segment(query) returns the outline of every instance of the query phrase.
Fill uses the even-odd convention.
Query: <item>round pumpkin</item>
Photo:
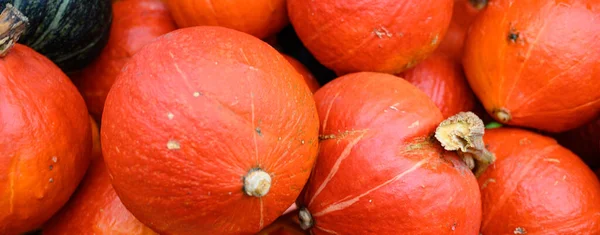
[[[446,35],[436,50],[448,55],[453,59],[461,62],[462,58],[465,38],[468,30],[471,24],[475,19],[477,13],[487,5],[488,0],[455,0],[454,3],[452,19]]]
[[[551,132],[562,132],[582,125],[600,115],[600,55],[593,48],[600,48],[600,2],[592,0],[552,1],[539,0],[523,1],[492,0],[472,24],[466,43],[463,63],[468,80],[473,90],[482,102],[488,112],[498,121],[517,126],[533,128]]]
[[[114,18],[112,24],[108,43],[97,60],[96,60],[77,75],[74,80],[78,80],[78,87],[85,100],[90,113],[94,116],[96,120],[101,120],[102,113],[107,94],[120,71],[129,58],[149,42],[160,36],[176,29],[176,27],[165,4],[159,0],[121,0],[113,3],[113,14]]]
[[[600,117],[595,120],[580,127],[573,130],[562,133],[559,133],[556,137],[559,143],[572,151],[585,161],[589,165],[594,168],[600,167]]]
[[[477,234],[481,219],[481,205],[479,191],[476,179],[467,166],[452,152],[445,152],[432,136],[442,119],[441,113],[427,95],[406,81],[391,75],[379,73],[362,72],[342,76],[322,87],[315,95],[321,124],[319,156],[306,190],[303,206],[299,214],[303,228],[311,228],[312,234],[396,234],[400,231],[407,234]]]
[[[290,56],[283,54],[284,58],[296,69],[296,71],[300,73],[304,79],[312,93],[315,93],[320,87],[320,85],[312,73],[300,62],[294,58]]]
[[[483,204],[483,217],[481,231],[482,235],[503,234],[600,234],[600,183],[592,170],[587,167],[577,156],[565,148],[558,145],[554,139],[521,129],[501,128],[487,130],[484,139],[488,149],[496,155],[497,159],[479,179]]]
[[[289,23],[285,0],[254,0],[250,1],[244,0],[222,0],[200,1],[178,0],[169,0],[166,1],[173,16],[179,27],[206,26],[217,26],[226,27],[250,34],[261,39],[266,38],[275,34],[285,27]]]
[[[440,110],[444,118],[447,118],[463,111],[472,111],[475,107],[475,98],[466,80],[462,70],[462,66],[450,57],[442,53],[436,52],[415,67],[398,75],[426,93],[433,101]]]
[[[8,7],[0,16],[0,21],[4,23],[1,32],[6,37],[1,45],[0,74],[0,137],[0,189],[0,234],[6,235],[19,234],[38,228],[66,203],[85,173],[90,160],[89,156],[92,149],[92,134],[89,116],[83,99],[69,79],[59,68],[48,59],[27,46],[15,44],[25,25],[14,8]]]
[[[94,155],[95,159],[90,166],[88,171],[84,179],[74,195],[66,205],[49,221],[44,225],[42,230],[44,235],[83,234],[108,235],[155,235],[157,234],[136,219],[124,206],[120,201],[111,184],[111,180],[101,155]]]
[[[436,49],[445,35],[451,19],[453,0],[407,0],[400,3],[396,1],[358,0],[288,0],[288,10],[291,22],[303,43],[320,62],[340,75],[353,72],[369,71],[390,73],[395,74],[411,68],[424,59]]]
[[[0,6],[4,7],[7,3],[11,3],[29,19],[29,25],[27,30],[21,37],[19,42],[28,46],[52,60],[56,64],[65,72],[72,72],[83,68],[94,60],[100,53],[102,49],[107,43],[112,17],[110,0],[56,0],[34,1],[8,0],[0,0]]]
[[[108,95],[105,108],[101,133],[102,145],[106,163],[113,178],[113,185],[124,205],[142,222],[161,234],[254,234],[272,222],[294,202],[308,179],[317,154],[318,140],[318,118],[312,94],[301,76],[281,54],[264,42],[250,35],[222,27],[198,26],[173,31],[146,46],[130,59]]]

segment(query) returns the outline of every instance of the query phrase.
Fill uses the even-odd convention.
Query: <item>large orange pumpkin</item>
[[[318,138],[318,118],[312,94],[301,76],[284,57],[266,43],[247,34],[220,27],[200,26],[177,30],[153,42],[134,55],[118,78],[107,98],[101,131],[103,153],[113,179],[113,184],[124,205],[142,222],[161,234],[254,234],[272,222],[293,203],[306,183],[317,154]]]
[[[481,211],[480,195],[476,179],[465,164],[452,152],[446,152],[432,138],[437,125],[442,121],[442,115],[433,102],[421,91],[407,82],[392,75],[363,72],[345,75],[323,86],[315,95],[321,123],[319,156],[308,185],[299,218],[304,229],[311,227],[312,234],[396,234],[400,232],[406,234],[476,234],[479,230]]]
[[[466,43],[463,63],[467,77],[472,88],[490,114],[500,122],[552,132],[565,131],[582,125],[600,114],[600,56],[595,49],[600,47],[600,1],[592,0],[551,1],[541,0],[517,1],[505,0],[490,1],[471,26]]]
[[[554,139],[525,130],[505,128],[487,130],[484,138],[489,150],[495,154],[497,159],[479,179],[483,204],[483,216],[481,234],[485,235],[506,234],[600,234],[600,183],[593,171],[586,166],[575,154],[557,144]]]
[[[98,159],[93,161],[85,177],[80,186],[67,205],[49,221],[43,226],[43,235],[85,234],[104,235],[153,235],[157,234],[137,220],[124,206],[119,199],[112,186],[109,175],[101,155],[99,156],[93,156]]]
[[[285,27],[289,23],[285,0],[219,0],[201,1],[179,0],[170,0],[166,1],[173,16],[179,27],[206,26],[220,26],[233,29],[250,34],[259,38],[266,38],[275,34]]]
[[[291,22],[303,43],[320,62],[340,75],[352,72],[368,71],[392,73],[398,73],[414,66],[425,58],[435,50],[445,35],[451,19],[453,0],[408,0],[399,2],[395,1],[357,0],[288,0],[288,9]]]
[[[92,134],[89,116],[83,99],[69,79],[57,66],[44,56],[21,44],[15,44],[19,34],[25,30],[25,25],[14,8],[8,6],[0,16],[3,27],[0,33],[7,37],[3,39],[0,64],[0,235],[20,234],[35,229],[40,226],[64,205],[76,188],[85,173],[90,160],[89,155],[92,148]]]
[[[100,55],[96,60],[77,75],[74,80],[78,80],[78,87],[82,94],[89,110],[96,120],[100,121],[106,97],[118,74],[129,58],[149,42],[160,36],[176,29],[175,24],[172,19],[165,4],[159,0],[121,0],[113,3],[113,19],[108,43]]]
[[[472,111],[475,107],[475,98],[466,80],[462,70],[462,66],[450,57],[442,53],[436,52],[415,67],[398,75],[408,81],[427,94],[431,98],[442,113],[443,117],[447,118],[463,111]]]

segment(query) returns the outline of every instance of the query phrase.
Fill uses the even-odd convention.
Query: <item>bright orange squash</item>
[[[282,55],[266,43],[250,35],[222,27],[200,26],[176,30],[150,43],[131,58],[107,97],[101,128],[102,147],[106,163],[113,178],[113,186],[125,206],[142,222],[161,234],[254,234],[271,223],[294,202],[305,185],[315,161],[318,147],[318,118],[314,99],[304,79]]]

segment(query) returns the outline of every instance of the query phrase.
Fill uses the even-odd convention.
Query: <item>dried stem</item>
[[[436,139],[440,142],[445,149],[449,151],[458,151],[458,152],[466,163],[474,172],[477,177],[481,175],[487,168],[491,164],[495,161],[495,156],[486,149],[483,140],[483,136],[485,128],[482,120],[473,113],[471,112],[462,112],[445,120],[437,127],[435,135]]]
[[[470,0],[471,5],[476,9],[479,10],[483,9],[488,4],[488,0]]]
[[[303,207],[305,208],[301,208],[299,211],[298,217],[300,222],[300,226],[303,230],[307,230],[313,227],[314,223],[314,220],[311,213],[309,212],[307,208]]]
[[[7,4],[5,9],[0,13],[0,57],[5,57],[14,45],[19,39],[22,33],[24,33],[29,23],[28,18],[21,13],[18,9],[14,8],[11,4]]]

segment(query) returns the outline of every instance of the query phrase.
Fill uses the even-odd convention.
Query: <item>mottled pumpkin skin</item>
[[[593,171],[589,168],[574,154],[565,148],[558,145],[554,139],[521,129],[500,128],[487,130],[484,136],[484,141],[491,152],[495,154],[497,159],[479,179],[483,204],[483,217],[481,231],[482,235],[509,234],[600,234],[600,183]]]
[[[81,69],[93,61],[100,53],[102,49],[107,43],[112,17],[110,0],[55,0],[35,1],[13,0],[0,0],[0,6],[4,7],[8,3],[12,4],[28,17],[30,25],[21,37],[19,42],[32,48],[49,58],[65,72],[72,72]]]
[[[353,72],[370,71],[396,74],[414,66],[434,51],[444,37],[451,19],[453,0],[425,0],[385,1],[368,0],[364,1],[354,0],[288,0],[288,10],[291,22],[303,43],[320,62],[340,75]]]
[[[113,15],[114,17],[108,43],[97,60],[96,60],[77,75],[74,80],[78,81],[78,87],[82,94],[85,100],[90,113],[94,116],[96,120],[101,120],[101,117],[107,95],[118,74],[124,65],[129,59],[133,55],[145,45],[158,37],[176,29],[176,27],[165,4],[159,0],[123,0],[113,3]]]
[[[84,175],[89,163],[92,149],[92,132],[90,128],[90,120],[83,99],[69,79],[60,69],[44,56],[21,44],[16,44],[8,54],[0,60],[0,137],[0,200],[0,234],[19,234],[35,229],[40,226],[62,207],[67,201]]]
[[[323,86],[315,95],[321,123],[319,155],[307,188],[304,203],[314,218],[315,225],[312,229],[313,234],[396,234],[400,231],[405,234],[477,234],[481,219],[481,203],[477,181],[468,168],[453,152],[446,152],[431,137],[437,126],[443,119],[439,110],[427,95],[406,81],[392,75],[364,72],[345,75]]]
[[[173,16],[179,27],[206,26],[219,26],[233,29],[250,34],[261,39],[266,38],[275,34],[285,27],[289,23],[285,0],[215,0],[207,1],[185,0],[170,0],[166,1]]]
[[[315,93],[320,87],[320,85],[312,73],[300,62],[294,58],[290,56],[283,54],[282,54],[284,57],[296,70],[299,73],[303,76],[304,80],[307,84],[312,93]]]
[[[127,210],[118,197],[111,184],[111,180],[101,155],[94,155],[93,158],[97,159],[92,162],[84,179],[74,195],[66,205],[49,221],[44,225],[42,230],[44,235],[62,235],[66,234],[97,235],[158,235],[140,222]]]
[[[450,57],[442,53],[436,52],[415,67],[400,74],[399,76],[406,80],[427,94],[441,111],[444,119],[463,111],[472,111],[475,107],[475,98],[465,78],[461,65]]]
[[[102,146],[105,160],[113,178],[113,185],[124,205],[142,222],[161,234],[254,234],[272,222],[295,201],[307,180],[316,157],[318,145],[318,119],[312,94],[300,74],[275,50],[266,43],[247,34],[220,27],[201,26],[176,30],[158,39],[134,55],[116,81],[107,98],[101,132]],[[271,175],[272,181],[269,193],[261,198],[247,196],[243,190],[243,178],[250,170],[260,168]]]
[[[593,0],[576,0],[554,1],[537,0],[525,1],[496,0],[489,3],[472,24],[466,41],[464,57],[464,67],[470,85],[489,113],[499,121],[513,125],[538,129],[551,132],[562,132],[582,125],[600,114],[600,55],[592,48],[600,48],[600,2]],[[509,120],[501,115],[503,110],[513,117]]]
[[[589,165],[594,168],[600,167],[600,117],[595,120],[580,127],[563,133],[559,133],[556,137],[559,143],[572,151],[585,161]]]

